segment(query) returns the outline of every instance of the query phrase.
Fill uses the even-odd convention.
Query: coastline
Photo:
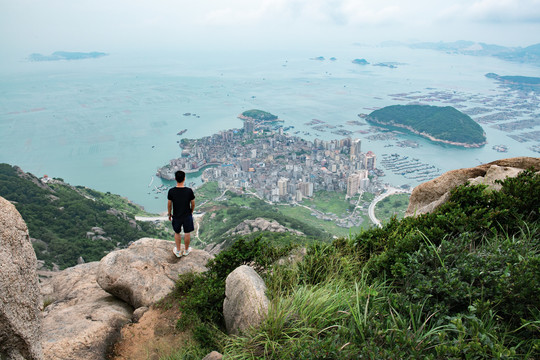
[[[170,169],[166,168],[170,165],[165,165],[167,166],[162,167],[156,172],[156,176],[166,180],[170,180],[170,181],[174,180],[174,172],[170,171]],[[191,169],[187,170],[185,169],[181,169],[187,174],[191,174],[199,172],[202,172],[207,168],[215,166],[220,166],[223,164],[221,163],[216,162],[214,163],[209,163],[205,164],[202,166],[195,169]]]
[[[374,118],[367,119],[367,121],[383,126],[388,126],[395,127],[407,130],[414,134],[421,136],[430,140],[434,142],[447,144],[449,145],[462,147],[469,148],[479,148],[487,144],[487,140],[481,143],[472,143],[474,144],[456,142],[447,140],[439,139],[428,133],[420,132],[409,126],[401,124],[391,123],[383,123],[378,121]]]

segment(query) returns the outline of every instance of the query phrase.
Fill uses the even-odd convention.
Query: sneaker
[[[183,256],[187,256],[192,250],[191,246],[190,248],[189,246],[188,249],[183,252]]]
[[[173,254],[174,253],[176,257],[180,258],[182,256],[181,252],[177,250],[176,245],[173,250]]]

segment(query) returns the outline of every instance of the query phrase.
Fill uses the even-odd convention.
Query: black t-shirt
[[[195,199],[194,193],[191,188],[185,187],[174,187],[169,190],[167,198],[172,201],[173,207],[173,217],[178,218],[182,218],[191,215],[191,208],[190,204],[191,200]]]

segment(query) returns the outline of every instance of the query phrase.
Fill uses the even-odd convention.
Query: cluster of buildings
[[[348,197],[353,197],[361,191],[369,188],[373,178],[380,174],[376,168],[376,155],[370,151],[366,153],[361,152],[361,140],[348,138],[326,141],[317,139],[310,141],[286,134],[281,127],[276,130],[269,124],[262,125],[248,118],[244,123],[243,129],[233,129],[195,140],[182,140],[180,145],[183,149],[181,157],[170,161],[168,165],[158,170],[157,176],[173,180],[175,171],[182,170],[188,173],[201,170],[204,166],[203,178],[207,181],[217,181],[220,189],[232,188],[247,189],[272,202],[297,202],[306,197],[312,197],[314,192],[320,190],[346,192]]]

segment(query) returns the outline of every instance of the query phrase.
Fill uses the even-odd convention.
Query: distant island
[[[74,60],[90,59],[102,57],[108,55],[107,53],[99,52],[73,52],[61,51],[57,51],[49,55],[44,55],[37,53],[30,54],[28,58],[29,61],[34,61],[38,62],[45,61]]]
[[[367,116],[365,120],[370,123],[385,127],[406,129],[413,133],[423,136],[433,141],[467,148],[480,147],[486,144],[486,137],[482,127],[473,120],[467,115],[450,106],[444,107],[425,105],[393,105],[374,111]]]
[[[368,61],[362,58],[363,59],[354,59],[352,62],[352,63],[360,65],[368,65],[369,63]]]
[[[453,42],[426,42],[409,44],[393,41],[384,42],[380,45],[392,47],[399,46],[406,46],[413,49],[427,49],[452,53],[476,56],[492,56],[503,60],[516,62],[536,64],[540,64],[540,44],[531,45],[524,48],[520,47],[507,47],[494,44],[461,40]]]
[[[277,116],[265,111],[260,110],[256,109],[253,109],[245,111],[237,117],[243,120],[252,120],[256,122],[257,123],[264,123],[275,122],[280,121]]]

